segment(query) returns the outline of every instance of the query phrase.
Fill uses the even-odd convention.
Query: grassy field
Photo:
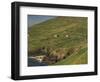
[[[33,27],[28,28],[28,56],[32,56],[47,55],[45,56],[52,58],[47,60],[50,62],[54,59],[55,56],[56,61],[51,63],[48,63],[48,65],[64,65],[81,64],[86,64],[88,63],[87,57],[88,59],[87,50],[87,17],[61,17],[59,16],[54,18],[38,24],[31,26]]]

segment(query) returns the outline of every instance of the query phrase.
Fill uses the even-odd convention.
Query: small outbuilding
[[[59,37],[59,35],[55,34],[54,36],[55,38]]]
[[[65,35],[65,37],[69,37],[69,35]]]

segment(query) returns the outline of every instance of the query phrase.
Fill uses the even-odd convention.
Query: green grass
[[[80,49],[79,52],[74,53],[70,56],[67,58],[56,63],[53,65],[66,65],[64,64],[69,65],[72,64],[70,65],[74,64],[72,65],[76,64],[74,65],[79,64],[87,64],[87,56],[88,58],[87,53],[87,48],[82,48],[84,49]]]
[[[54,64],[55,65],[73,64],[86,64],[87,62],[87,17],[57,17],[53,19],[51,19],[49,20],[36,25],[34,25],[28,29],[28,52],[29,54],[27,55],[33,55],[32,52],[33,54],[36,49],[46,46],[45,47],[54,49],[65,48],[68,50],[68,49],[72,48],[76,49],[77,48],[81,48],[77,51],[76,51],[73,53],[68,57],[67,58],[60,61]],[[54,35],[59,35],[59,37],[55,38]],[[35,55],[39,55],[43,53],[36,53],[38,54],[34,54]],[[65,35],[69,35],[68,36],[66,39]],[[66,52],[68,52],[67,50]]]

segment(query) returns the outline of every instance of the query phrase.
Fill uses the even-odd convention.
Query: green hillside
[[[44,55],[46,56],[44,60],[45,63],[45,60],[48,64],[49,65],[61,65],[78,64],[87,64],[87,32],[87,17],[61,17],[59,16],[41,23],[31,26],[33,27],[28,28],[28,56],[37,56]]]

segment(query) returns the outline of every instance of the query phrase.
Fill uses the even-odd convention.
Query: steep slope
[[[55,65],[62,64],[60,65],[65,64],[80,64],[87,63],[87,18],[85,17],[56,17],[56,18],[49,20],[33,26],[29,28],[28,33],[28,50],[29,56],[32,55],[47,55],[43,53],[38,50],[40,49],[45,47],[47,51],[47,48],[52,49],[48,51],[52,52],[56,51],[60,49],[62,51],[58,52],[60,53],[64,50],[65,50],[64,54],[68,55],[68,53],[70,53],[69,57],[66,58],[55,63]],[[81,53],[79,53],[84,49],[85,49],[85,51]],[[81,61],[79,60],[83,60],[83,62]],[[38,51],[36,52],[37,49]],[[76,55],[79,54],[81,55]],[[74,57],[73,55],[74,53]]]

